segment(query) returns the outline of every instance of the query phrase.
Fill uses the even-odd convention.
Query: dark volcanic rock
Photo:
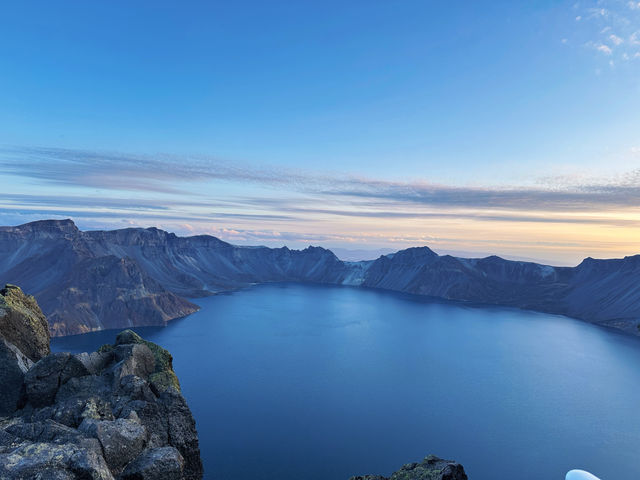
[[[138,421],[120,418],[116,420],[105,420],[85,419],[79,427],[79,430],[87,435],[98,439],[102,448],[104,457],[112,472],[119,473],[128,463],[137,458],[143,450],[147,442],[147,434],[146,430]]]
[[[0,478],[8,480],[37,479],[45,480],[88,479],[102,480],[135,479],[197,480],[202,478],[203,471],[194,419],[180,390],[169,352],[128,330],[118,335],[115,345],[106,345],[92,354],[73,355],[66,353],[50,354],[33,363],[14,345],[0,338],[0,373],[4,375],[0,399],[3,409],[0,420]]]
[[[86,446],[74,444],[61,444],[38,442],[25,442],[8,453],[0,453],[0,478],[9,480],[13,479],[71,480],[77,479],[98,480],[114,480],[114,476],[112,475],[99,451],[99,447],[90,448]]]
[[[171,480],[181,478],[184,467],[184,461],[178,450],[172,447],[162,447],[154,449],[149,449],[144,454],[139,456],[136,460],[128,464],[121,477],[122,480]]]
[[[25,376],[26,395],[30,404],[35,407],[44,407],[53,403],[56,395],[61,383],[61,375],[71,357],[70,353],[54,353],[42,359],[31,368]]]
[[[23,395],[23,384],[24,376],[31,364],[30,360],[25,356],[12,344],[1,338],[0,339],[0,417],[12,414],[18,407]]]
[[[395,472],[389,477],[385,477],[377,475],[354,476],[349,480],[469,480],[462,465],[453,461],[441,459],[433,455],[429,455],[421,463],[412,463],[404,465],[401,469]]]

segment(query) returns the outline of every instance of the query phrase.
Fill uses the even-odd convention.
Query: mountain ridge
[[[112,230],[80,231],[72,220],[41,220],[13,227],[0,227],[0,283],[19,284],[34,294],[48,318],[52,335],[64,335],[108,328],[124,328],[141,325],[161,325],[172,319],[190,314],[199,308],[184,297],[196,298],[259,283],[287,281],[359,286],[396,291],[456,301],[507,306],[565,315],[637,334],[640,316],[640,255],[608,260],[585,258],[577,267],[558,267],[530,262],[507,260],[495,255],[483,258],[464,258],[438,254],[426,246],[409,248],[371,260],[356,262],[341,261],[331,250],[312,246],[302,249],[236,246],[209,235],[182,237],[154,227]]]

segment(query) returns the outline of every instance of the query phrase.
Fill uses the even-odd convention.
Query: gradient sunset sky
[[[587,256],[616,257],[640,253],[640,1],[442,1],[366,1],[98,2],[5,2],[0,17],[0,225],[14,225],[45,218],[73,218],[81,229],[155,226],[181,234],[209,233],[236,244],[303,247],[309,244],[356,249],[401,248],[426,244],[436,251],[473,255],[495,254],[571,265]]]

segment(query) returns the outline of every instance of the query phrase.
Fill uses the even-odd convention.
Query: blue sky
[[[357,2],[174,2],[16,2],[3,6],[0,24],[0,181],[7,186],[0,194],[0,224],[13,224],[45,217],[71,216],[83,228],[113,228],[124,225],[159,226],[181,233],[212,233],[233,242],[378,248],[428,244],[441,251],[491,253],[572,263],[585,255],[610,256],[639,253],[640,157],[640,4],[635,0],[490,2],[375,1]]]

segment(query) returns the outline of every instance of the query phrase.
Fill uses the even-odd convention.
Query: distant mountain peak
[[[393,255],[396,260],[405,259],[434,259],[440,256],[430,248],[426,246],[422,246],[420,247],[411,247],[397,252]]]
[[[28,223],[19,226],[19,228],[29,227],[33,229],[40,229],[44,230],[53,229],[58,229],[62,231],[76,232],[80,231],[72,219],[63,219],[59,220],[55,219],[49,219],[47,220],[41,220]]]
[[[49,236],[64,235],[74,235],[80,233],[80,231],[71,219],[56,220],[50,219],[48,220],[41,220],[27,223],[13,227],[0,227],[0,231],[19,232],[25,234],[33,234]]]

